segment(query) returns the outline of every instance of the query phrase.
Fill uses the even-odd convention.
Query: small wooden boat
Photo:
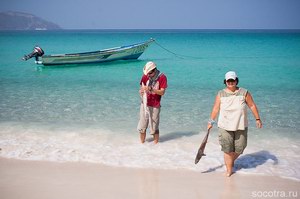
[[[46,66],[49,65],[79,64],[96,63],[119,60],[123,60],[138,59],[151,43],[155,41],[152,37],[150,40],[140,43],[124,46],[90,52],[76,53],[66,54],[62,54],[44,55],[44,51],[40,47],[36,46],[31,54],[26,55],[21,59],[27,60],[35,56],[35,64],[42,64]]]

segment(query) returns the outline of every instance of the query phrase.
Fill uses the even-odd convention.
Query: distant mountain
[[[8,12],[1,12],[0,15],[0,30],[56,30],[61,29],[58,25],[47,21],[34,15],[20,12],[14,12],[10,11]]]

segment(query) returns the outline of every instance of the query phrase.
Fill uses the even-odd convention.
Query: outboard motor
[[[38,57],[42,57],[40,56],[44,55],[44,51],[39,46],[35,46],[37,47],[34,47],[33,51],[29,54],[28,55],[24,55],[24,57],[22,59],[25,61],[32,58],[33,57],[35,57],[36,61],[38,61]]]

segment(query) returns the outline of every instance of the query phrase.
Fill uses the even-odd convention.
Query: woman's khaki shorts
[[[247,134],[248,128],[245,128],[245,130],[229,131],[219,128],[219,142],[222,148],[222,152],[223,151],[226,153],[235,152],[239,154],[242,154],[247,145]]]
[[[151,107],[148,106],[147,108],[149,113],[149,115],[145,113],[145,109],[143,105],[144,104],[141,104],[140,109],[140,118],[137,129],[141,133],[146,132],[146,130],[148,127],[149,126],[151,136],[152,135],[156,134],[154,133],[159,133],[159,129],[160,111],[160,106],[159,108]],[[150,115],[150,119],[149,117]]]

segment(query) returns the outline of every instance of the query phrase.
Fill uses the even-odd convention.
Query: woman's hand
[[[256,124],[257,128],[262,128],[262,122],[259,118],[259,120],[256,120]]]
[[[207,127],[207,130],[209,130],[214,126],[212,125],[216,124],[216,121],[212,119],[209,119]]]
[[[207,130],[209,130],[214,126],[210,123],[208,123],[207,128]]]

